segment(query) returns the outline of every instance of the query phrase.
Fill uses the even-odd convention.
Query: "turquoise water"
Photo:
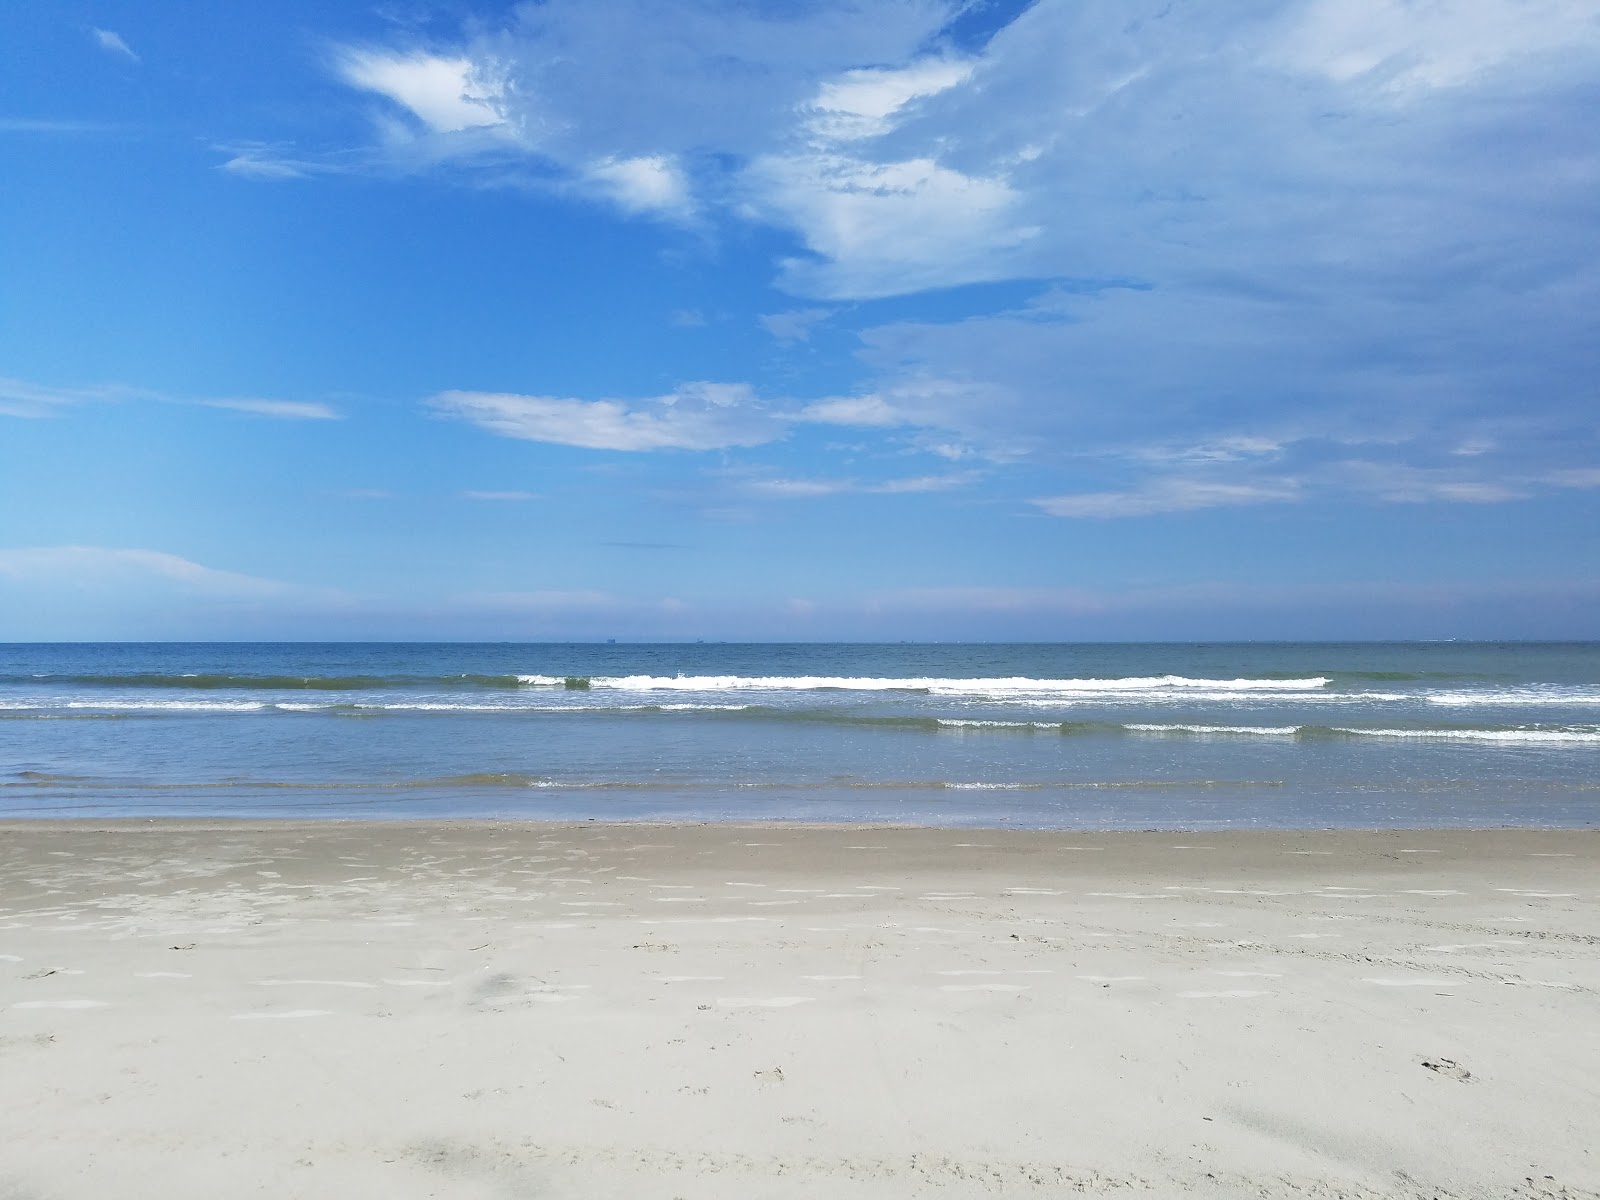
[[[1047,827],[1142,828],[1507,825],[1594,826],[1600,808],[1600,643],[743,645],[319,644],[0,645],[0,816],[544,817],[566,819],[776,819]]]

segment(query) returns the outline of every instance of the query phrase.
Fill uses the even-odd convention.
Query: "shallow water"
[[[1600,643],[775,645],[319,644],[0,645],[0,815],[473,816],[675,819],[783,819],[1073,827],[1595,825],[1600,806]]]

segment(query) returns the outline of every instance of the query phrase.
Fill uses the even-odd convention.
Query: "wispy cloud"
[[[228,148],[218,147],[231,156],[220,164],[220,169],[248,179],[263,180],[281,180],[302,179],[329,171],[332,165],[295,157],[282,147],[258,144]]]
[[[1353,460],[1334,464],[1327,472],[1332,478],[1355,490],[1384,501],[1396,503],[1495,503],[1524,498],[1528,493],[1511,478],[1497,479],[1467,476],[1459,471],[1417,467],[1402,463]]]
[[[500,436],[604,450],[641,451],[670,449],[707,450],[758,445],[781,438],[784,430],[747,385],[698,382],[683,385],[670,394],[643,401],[597,400],[449,390],[432,398],[429,405],[440,414],[461,418]]]
[[[170,553],[147,549],[67,545],[63,546],[10,549],[0,549],[0,575],[17,582],[60,584],[112,583],[119,578],[134,577],[175,583],[206,594],[257,597],[282,595],[292,590],[290,585],[245,574],[211,568]]]
[[[905,424],[908,418],[881,395],[871,395],[830,398],[813,402],[803,407],[796,415],[797,420],[848,426],[873,427],[887,427]]]
[[[1156,480],[1134,490],[1077,493],[1037,499],[1032,502],[1040,509],[1053,516],[1080,518],[1118,518],[1191,511],[1212,508],[1288,501],[1300,498],[1302,491],[1298,481],[1287,479],[1263,483],[1236,483],[1181,479]]]
[[[341,417],[337,411],[323,403],[250,398],[183,398],[151,389],[118,384],[104,384],[75,387],[59,387],[0,377],[0,415],[28,418],[45,418],[59,416],[73,408],[96,403],[146,401],[232,410],[256,415],[289,420],[332,420]]]
[[[1369,82],[1384,92],[1403,95],[1461,86],[1510,61],[1579,48],[1600,46],[1600,28],[1593,5],[1582,0],[1524,0],[1517,4],[1483,3],[1479,0],[1449,0],[1421,5],[1401,0],[1373,0],[1357,6],[1335,0],[1313,0],[1294,15],[1279,50],[1280,60],[1341,83]]]
[[[953,473],[907,477],[878,481],[865,481],[853,479],[801,478],[757,478],[748,480],[744,485],[745,489],[759,495],[782,498],[810,498],[848,494],[902,495],[949,491],[969,486],[982,478],[977,472]]]
[[[150,391],[114,384],[69,388],[37,384],[13,378],[0,378],[0,414],[26,418],[42,418],[56,416],[68,409],[88,403],[159,398],[158,394]]]
[[[504,502],[523,502],[537,500],[541,498],[538,494],[526,491],[516,490],[470,490],[462,493],[464,498],[477,501]]]
[[[107,29],[91,28],[90,33],[95,43],[101,50],[134,63],[140,63],[141,59],[118,33]]]

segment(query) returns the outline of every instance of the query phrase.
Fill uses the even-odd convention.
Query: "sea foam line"
[[[1203,690],[1217,692],[1301,692],[1325,687],[1330,679],[1322,676],[1292,679],[1199,679],[1173,675],[1108,679],[1039,679],[1024,677],[962,679],[925,677],[909,678],[796,676],[664,676],[634,675],[615,677],[597,676],[584,678],[581,687],[635,691],[727,691],[750,690],[781,691],[837,690],[858,691],[919,691],[933,694],[971,696],[1100,694]],[[574,686],[573,678],[539,675],[522,675],[517,678],[528,686]]]

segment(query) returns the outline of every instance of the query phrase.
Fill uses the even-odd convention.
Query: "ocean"
[[[1443,643],[1325,644],[57,644],[0,645],[0,817],[496,818],[873,822],[1035,828],[1594,826],[1600,818],[1600,643]]]

